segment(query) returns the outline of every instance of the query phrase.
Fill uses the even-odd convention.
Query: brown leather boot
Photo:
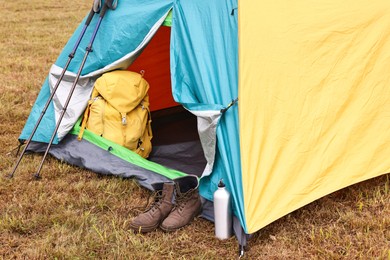
[[[169,215],[161,224],[160,227],[162,230],[167,232],[174,231],[178,229],[183,227],[191,222],[196,216],[200,214],[201,210],[201,202],[198,190],[198,186],[199,184],[197,176],[191,175],[186,176],[175,179],[175,187],[176,193],[175,204],[174,208]]]
[[[174,206],[172,202],[173,198],[174,190],[174,183],[159,183],[153,185],[153,186],[157,192],[154,203],[150,206],[148,210],[142,213],[133,219],[130,224],[130,228],[135,231],[144,233],[154,231],[160,224],[169,214]]]

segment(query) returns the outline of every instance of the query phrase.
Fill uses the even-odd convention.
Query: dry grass
[[[94,173],[67,165],[51,158],[47,160],[43,169],[43,180],[34,181],[32,175],[42,158],[38,155],[26,156],[13,179],[5,178],[16,159],[10,151],[17,146],[18,137],[49,68],[76,27],[90,7],[90,1],[18,0],[0,2],[0,147],[0,259],[97,259],[234,259],[237,255],[237,242],[234,237],[224,242],[214,239],[212,223],[199,218],[186,228],[171,234],[158,231],[145,235],[134,234],[128,230],[128,222],[134,214],[131,207],[141,204],[149,194],[141,188],[132,180],[99,176]],[[245,259],[390,259],[390,175],[385,175],[339,191],[317,201],[271,224],[252,236]]]

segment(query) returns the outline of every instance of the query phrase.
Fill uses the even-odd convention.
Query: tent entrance
[[[196,116],[192,114],[174,101],[172,93],[170,73],[170,38],[171,28],[166,26],[161,26],[151,40],[133,63],[129,66],[129,70],[137,72],[144,71],[144,76],[150,86],[149,92],[150,104],[150,108],[152,112],[152,123],[153,137],[152,141],[153,149],[148,159],[164,166],[190,174],[201,175],[206,165],[206,162],[197,131],[197,121]]]
[[[181,106],[177,106],[172,108],[156,111],[152,113],[152,121],[153,137],[152,142],[153,148],[148,160],[152,161],[170,168],[181,171],[188,174],[193,174],[200,177],[207,163],[203,151],[197,130],[197,121],[196,117]]]
[[[126,148],[94,134],[86,129],[81,141],[77,140],[80,124],[76,123],[70,133],[61,142],[50,149],[50,155],[74,165],[92,170],[97,173],[127,177],[135,177],[142,186],[152,189],[151,183],[179,177],[188,174],[201,175],[207,163],[204,154],[199,138],[197,127],[197,117],[175,102],[172,95],[170,72],[170,27],[161,26],[147,45],[127,69],[137,72],[144,71],[144,76],[150,85],[149,94],[152,123],[153,137],[152,141],[153,149],[148,159],[144,159]],[[42,152],[46,148],[46,143],[35,143],[29,147],[29,151]]]

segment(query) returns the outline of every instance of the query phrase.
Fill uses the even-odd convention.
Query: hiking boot
[[[173,209],[167,218],[161,223],[160,228],[164,231],[168,232],[176,230],[183,227],[191,222],[196,216],[200,214],[201,210],[201,201],[198,190],[198,186],[199,184],[197,176],[190,175],[188,176],[182,177],[175,179],[175,188],[176,192],[175,205]]]
[[[131,221],[130,226],[131,229],[137,232],[141,232],[143,233],[150,232],[156,229],[164,219],[168,216],[171,211],[173,207],[173,203],[172,203],[174,191],[174,183],[158,183],[153,185],[153,186],[157,192],[154,203],[152,203],[148,210],[147,210],[136,217]]]

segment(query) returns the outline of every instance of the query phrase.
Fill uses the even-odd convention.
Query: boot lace
[[[143,206],[135,207],[132,208],[131,211],[137,211],[138,213],[142,212],[146,212],[150,210],[154,211],[153,212],[159,207],[162,202],[162,191],[155,191],[152,193],[150,193],[145,204]],[[151,198],[153,198],[153,202],[149,202],[151,201]]]
[[[194,190],[190,190],[184,193],[181,193],[179,197],[178,195],[176,198],[176,203],[174,207],[174,210],[177,210],[182,211],[186,205],[187,203],[190,199]]]

